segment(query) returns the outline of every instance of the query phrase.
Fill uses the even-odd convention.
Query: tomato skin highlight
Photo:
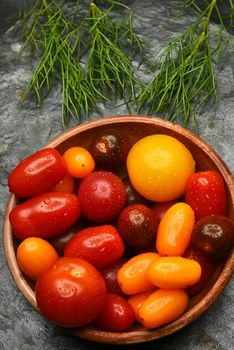
[[[106,266],[121,258],[124,252],[124,244],[122,240],[115,227],[111,225],[103,225],[84,229],[80,231],[70,240],[65,248],[64,256],[82,258],[88,261],[92,264],[97,268],[101,268]]]
[[[107,296],[106,302],[103,308],[97,317],[93,322],[94,325],[104,330],[111,331],[124,331],[130,328],[133,324],[135,319],[133,310],[128,302],[123,298],[116,294],[108,293]]]
[[[64,178],[67,172],[65,163],[63,158],[57,150],[53,148],[47,148],[39,151],[33,154],[25,159],[19,163],[9,176],[8,181],[9,190],[17,196],[25,198],[28,197],[32,197],[44,193],[48,191],[60,181]]]
[[[86,325],[95,318],[104,306],[106,299],[106,287],[105,282],[99,271],[95,269],[92,265],[83,259],[71,258],[59,258],[56,262],[39,276],[36,286],[36,296],[37,304],[40,310],[45,317],[56,324],[65,327],[78,327]]]
[[[21,240],[30,237],[51,238],[60,234],[73,225],[80,215],[79,199],[73,193],[49,192],[30,199],[14,207],[10,213],[9,217],[15,236]]]

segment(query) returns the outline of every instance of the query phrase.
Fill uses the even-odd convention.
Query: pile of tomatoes
[[[147,328],[156,328],[174,320],[184,312],[189,302],[189,296],[201,291],[210,280],[214,272],[216,260],[229,253],[234,244],[234,224],[227,216],[227,197],[224,183],[220,174],[212,170],[195,172],[195,162],[192,154],[179,140],[167,135],[151,135],[143,138],[132,145],[127,136],[122,132],[110,130],[99,134],[95,137],[89,150],[78,146],[69,148],[62,156],[56,149],[48,148],[39,151],[22,161],[9,176],[9,190],[19,198],[19,202],[10,213],[10,220],[15,236],[21,241],[17,250],[17,260],[20,268],[27,277],[36,282],[35,291],[38,306],[44,316],[54,323],[67,327],[78,327],[91,323],[102,329],[110,331],[123,331],[128,329],[137,321]]]

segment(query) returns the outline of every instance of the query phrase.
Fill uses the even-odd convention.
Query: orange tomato
[[[59,257],[54,247],[47,241],[40,238],[35,237],[31,237],[26,239],[18,246],[17,253],[17,261],[20,268],[25,274],[28,277],[34,281],[36,281],[40,274],[59,258]]]
[[[150,290],[155,287],[149,280],[146,274],[146,271],[151,263],[156,259],[160,258],[159,254],[151,252],[146,252],[148,253],[143,253],[133,257],[122,266],[119,270],[117,275],[117,279],[121,289],[125,294],[134,294]]]
[[[195,223],[195,219],[194,212],[188,204],[179,202],[175,204],[166,212],[159,225],[157,233],[156,246],[157,251],[162,255],[175,256],[181,256],[183,255],[191,240],[192,231]]]
[[[176,289],[185,288],[198,282],[201,276],[201,268],[200,264],[196,261],[190,259],[179,257],[162,257],[153,262],[149,267],[147,271],[147,276],[152,284],[160,288],[172,289]]]
[[[135,315],[135,319],[139,322],[141,322],[140,318],[139,313],[140,308],[143,304],[153,292],[153,290],[149,291],[148,291],[136,294],[131,296],[128,300],[128,302],[131,306],[133,310]]]
[[[53,187],[51,191],[56,192],[68,192],[73,193],[74,191],[75,183],[73,177],[68,174],[60,181],[60,182]]]
[[[159,289],[151,294],[147,300],[142,305],[139,310],[139,315],[141,323],[147,328],[151,329],[159,327],[173,321],[179,317],[185,310],[188,304],[188,297],[185,291],[178,289],[169,289],[171,290],[163,289]]]
[[[95,167],[95,163],[93,158],[90,152],[84,148],[80,147],[70,147],[63,155],[63,157],[65,161],[67,167],[67,171],[70,176],[77,178],[83,178],[93,171]]]
[[[195,172],[195,162],[191,153],[182,143],[173,137],[166,135],[157,134],[148,136],[141,139],[135,143],[128,154],[127,161],[127,168],[130,180],[135,189],[144,197],[152,201],[161,202],[170,201],[180,197],[185,193],[185,189],[188,178]]]

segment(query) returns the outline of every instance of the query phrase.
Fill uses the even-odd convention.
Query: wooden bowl
[[[228,196],[228,216],[234,219],[234,183],[233,178],[229,170],[217,153],[205,142],[191,132],[178,125],[159,119],[142,116],[114,116],[88,122],[73,128],[62,134],[45,146],[48,147],[54,147],[62,153],[69,147],[77,145],[88,148],[98,131],[108,129],[123,130],[127,133],[133,144],[137,140],[145,136],[153,134],[165,134],[173,136],[182,142],[192,153],[195,159],[197,166],[197,170],[207,170],[212,169],[218,171],[224,179]],[[148,330],[139,325],[125,332],[110,332],[102,331],[92,326],[89,326],[77,329],[68,329],[67,331],[78,337],[92,341],[113,344],[117,344],[138,343],[158,339],[175,332],[179,330],[197,318],[210,307],[223,290],[231,277],[234,270],[234,249],[229,255],[218,263],[213,277],[205,288],[198,294],[190,298],[190,303],[185,313],[175,321],[157,329],[153,330]],[[34,291],[34,285],[21,273],[16,260],[16,250],[19,243],[13,234],[9,220],[9,214],[12,208],[16,205],[17,201],[15,196],[11,194],[6,209],[4,227],[4,241],[6,258],[12,275],[18,287],[30,304],[38,311]]]

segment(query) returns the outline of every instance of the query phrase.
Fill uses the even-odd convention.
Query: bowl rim
[[[88,326],[76,329],[65,329],[70,333],[84,339],[101,343],[114,344],[132,344],[155,340],[166,336],[178,331],[193,321],[197,318],[210,307],[222,292],[228,283],[234,271],[234,248],[228,256],[219,276],[208,292],[200,301],[174,321],[162,327],[153,330],[141,329],[140,335],[138,331],[115,332],[111,332],[99,330],[92,326]],[[182,133],[182,135],[189,138],[195,144],[201,148],[206,152],[222,174],[230,191],[230,195],[233,208],[234,208],[234,179],[228,167],[217,153],[208,143],[192,132],[180,125],[158,118],[141,115],[122,115],[118,116],[110,116],[89,121],[71,128],[61,134],[45,145],[43,148],[56,147],[67,139],[72,137],[81,132],[104,125],[111,125],[119,123],[138,123],[155,124],[169,130],[173,129],[177,133]],[[18,288],[30,304],[40,313],[40,311],[37,305],[34,291],[32,290],[23,274],[19,268],[13,246],[13,235],[9,219],[9,213],[16,203],[16,198],[14,194],[10,194],[6,207],[4,220],[3,233],[5,255],[10,272]]]

